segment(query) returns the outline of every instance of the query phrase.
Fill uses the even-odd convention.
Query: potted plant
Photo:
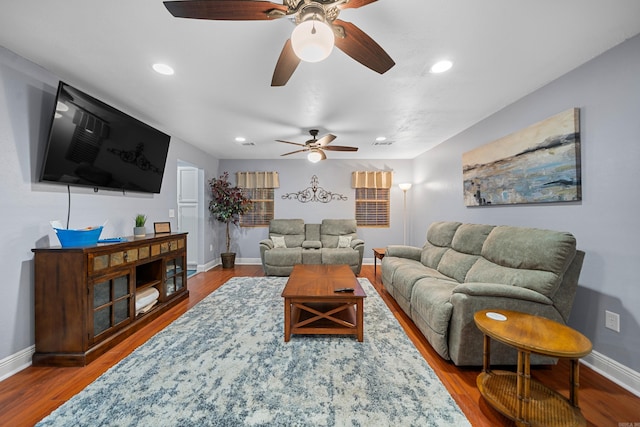
[[[209,204],[209,210],[216,220],[226,224],[226,252],[221,254],[222,264],[223,268],[233,268],[235,261],[235,253],[230,252],[230,224],[238,224],[240,216],[251,209],[250,199],[244,195],[241,188],[230,185],[228,172],[224,172],[219,178],[212,178],[209,182],[212,198]]]
[[[134,235],[134,237],[143,237],[146,235],[146,231],[145,224],[147,219],[146,215],[142,214],[137,214],[135,218]]]

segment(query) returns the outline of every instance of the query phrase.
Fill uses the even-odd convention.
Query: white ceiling
[[[640,0],[381,0],[360,8],[343,11],[339,19],[354,23],[380,44],[397,64],[383,76],[375,73],[336,49],[327,60],[317,64],[301,63],[285,87],[270,87],[275,63],[294,26],[289,20],[234,22],[174,18],[159,0],[1,0],[0,45],[48,69],[64,81],[168,133],[222,159],[273,159],[296,147],[274,142],[275,138],[304,143],[311,127],[339,136],[333,144],[359,146],[358,153],[328,152],[328,158],[403,159],[414,157],[625,40],[640,33]],[[447,74],[429,74],[430,65],[444,57],[455,63]],[[174,77],[155,74],[150,65],[162,61],[176,68]],[[384,135],[394,144],[390,146],[373,146],[375,138]],[[244,146],[234,141],[235,136],[243,136],[255,146]],[[304,158],[301,153],[286,158]]]

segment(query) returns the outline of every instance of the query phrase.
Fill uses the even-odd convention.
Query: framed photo
[[[154,222],[154,232],[155,234],[159,234],[170,233],[171,231],[171,227],[170,222]]]

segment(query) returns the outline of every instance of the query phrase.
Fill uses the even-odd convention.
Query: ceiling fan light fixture
[[[291,42],[294,53],[302,60],[308,62],[318,62],[324,60],[331,54],[335,41],[335,37],[333,31],[327,23],[316,19],[312,18],[298,24],[294,29],[291,36]]]
[[[315,150],[313,150],[308,153],[307,157],[310,162],[315,163],[320,162],[318,161],[322,160],[322,156],[320,152]]]

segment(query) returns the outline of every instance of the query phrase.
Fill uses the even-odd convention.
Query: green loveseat
[[[347,264],[356,275],[360,273],[364,250],[364,241],[356,236],[357,224],[355,219],[328,219],[322,220],[321,224],[307,224],[301,219],[272,219],[269,225],[269,238],[260,241],[260,252],[262,264],[265,274],[271,276],[289,276],[295,264]]]
[[[452,360],[456,365],[482,365],[483,336],[473,321],[474,312],[485,309],[507,309],[538,315],[566,324],[573,304],[585,252],[577,250],[575,237],[568,233],[520,227],[467,224],[456,222],[438,222],[432,224],[427,231],[427,241],[422,248],[400,245],[388,246],[382,262],[382,280],[386,289],[413,321],[436,351],[444,358]],[[507,346],[492,340],[491,353],[491,364],[516,364],[516,351]],[[555,363],[553,359],[532,355],[532,363],[539,364]]]

